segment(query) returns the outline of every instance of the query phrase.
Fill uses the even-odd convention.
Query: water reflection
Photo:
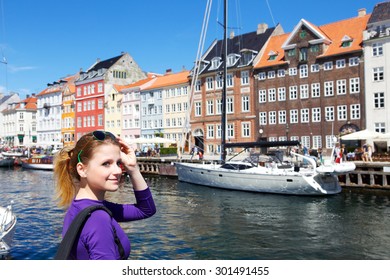
[[[222,190],[198,186],[180,182],[173,178],[161,177],[146,177],[154,195],[158,212],[151,219],[122,224],[132,243],[131,259],[389,259],[390,243],[389,192],[368,192],[345,191],[341,194],[329,197],[306,197],[251,193]],[[54,184],[51,171],[0,170],[0,178],[4,183],[0,189],[0,203],[3,205],[14,199],[18,220],[14,245],[9,258],[16,259],[52,259],[59,243],[62,227],[63,211],[57,208],[54,199]],[[108,194],[108,199],[122,203],[134,201],[131,185],[127,185],[117,192]]]

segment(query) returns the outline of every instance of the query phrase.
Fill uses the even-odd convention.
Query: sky
[[[98,59],[105,60],[125,52],[130,54],[143,71],[163,74],[168,68],[177,73],[184,68],[190,70],[193,66],[198,52],[207,0],[151,0],[147,1],[137,0],[81,0],[0,0],[0,62],[0,93],[18,92],[22,100],[33,93],[37,94],[46,88],[47,84],[76,73],[81,69],[86,70]],[[316,25],[321,25],[357,16],[358,10],[365,7],[370,14],[376,4],[385,1],[364,0],[330,0],[324,1],[302,0],[298,1],[282,0],[229,0],[229,14],[228,27],[237,35],[255,31],[259,23],[267,23],[270,28],[280,23],[286,33],[291,32],[295,26],[303,18]],[[223,13],[222,0],[213,0],[211,8],[211,13],[206,36],[204,51],[214,39],[223,39]]]

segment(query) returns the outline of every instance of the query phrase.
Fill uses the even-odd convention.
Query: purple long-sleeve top
[[[131,248],[129,239],[126,234],[117,222],[124,222],[143,219],[152,216],[156,211],[156,209],[150,189],[148,188],[142,191],[134,191],[136,200],[136,204],[116,204],[105,200],[101,201],[86,199],[73,200],[65,216],[62,235],[64,236],[70,225],[73,220],[80,211],[89,206],[96,205],[105,205],[112,213],[112,218],[105,210],[98,210],[93,212],[86,222],[82,230],[76,246],[72,249],[71,255],[71,259],[88,260],[96,260],[100,259],[115,260],[120,259],[120,255],[118,247],[114,240],[114,228],[123,247],[126,258],[129,257]]]

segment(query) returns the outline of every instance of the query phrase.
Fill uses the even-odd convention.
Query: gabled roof
[[[285,51],[294,46],[290,42],[290,41],[303,25],[318,36],[318,40],[312,40],[311,43],[316,44],[321,42],[327,45],[323,54],[319,55],[318,58],[331,56],[358,51],[362,49],[363,32],[365,29],[370,15],[366,15],[364,16],[356,17],[320,26],[316,26],[309,22],[303,19],[299,22],[292,32],[287,34],[272,36],[269,40],[260,59],[254,67],[255,69],[274,66],[277,65],[287,64],[285,57]],[[345,41],[348,37],[351,41],[351,45],[347,47],[342,47],[343,40]],[[272,52],[278,55],[272,60],[269,59]]]
[[[100,69],[108,69],[111,67],[125,55],[126,54],[121,54],[121,55],[111,58],[108,59],[103,61],[98,61],[90,67],[87,71],[87,73],[91,71],[97,71]]]
[[[77,78],[78,78],[78,74],[74,74],[76,75],[71,75],[64,78],[59,79],[59,80],[52,83],[53,84],[48,84],[48,87],[41,91],[37,96],[41,96],[49,94],[56,92],[64,91],[65,87],[67,87],[68,86],[70,91],[73,92],[75,92],[75,87],[74,83]]]
[[[157,77],[154,81],[150,86],[143,88],[146,90],[158,89],[159,88],[186,83],[190,80],[189,79],[190,71],[185,70],[178,73],[172,73],[166,74],[163,76]]]
[[[30,96],[18,103],[15,107],[15,109],[21,109],[21,104],[23,103],[25,104],[23,109],[30,110],[36,110],[37,108],[37,97],[35,96]]]
[[[257,34],[256,31],[240,35],[235,36],[232,38],[227,38],[227,56],[234,54],[241,56],[242,52],[252,52],[255,54],[259,52],[267,41],[275,29],[274,27],[272,28],[267,28],[264,33]],[[210,62],[215,58],[222,58],[224,50],[223,46],[223,40],[218,40],[212,47],[205,55],[202,59],[207,64],[206,68],[201,73],[220,71],[223,67],[223,62],[221,59],[221,63],[218,68],[214,68],[210,69],[212,66]],[[234,66],[236,67],[240,63],[238,60]]]
[[[129,89],[133,89],[137,88],[141,89],[147,85],[148,83],[154,79],[156,79],[156,75],[158,74],[154,74],[148,73],[148,77],[146,78],[135,82],[127,85],[114,85],[115,89],[119,92],[121,91],[124,92]]]
[[[385,2],[376,4],[374,8],[370,18],[368,22],[370,24],[383,21],[390,20],[390,1]]]
[[[293,31],[289,34],[289,36],[282,46],[283,49],[287,49],[291,48],[295,46],[290,43],[291,41],[301,29],[303,25],[304,26],[310,30],[318,39],[317,38],[318,43],[330,43],[330,39],[321,31],[321,29],[304,19],[301,19],[299,23],[295,26]]]

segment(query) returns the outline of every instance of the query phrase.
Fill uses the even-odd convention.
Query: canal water
[[[122,224],[132,243],[131,260],[204,260],[208,259],[219,260],[225,259],[286,260],[390,260],[390,192],[382,191],[373,192],[348,190],[332,197],[310,197],[277,195],[221,190],[178,182],[176,178],[158,177],[146,177],[154,196],[158,212],[151,219]],[[56,206],[54,199],[54,184],[51,171],[44,171],[2,168],[0,172],[0,204],[5,207],[12,199],[18,220],[13,246],[8,259],[21,260],[45,260],[53,258],[60,240],[64,212]],[[123,203],[134,201],[131,186],[128,186],[108,196],[110,200]]]

